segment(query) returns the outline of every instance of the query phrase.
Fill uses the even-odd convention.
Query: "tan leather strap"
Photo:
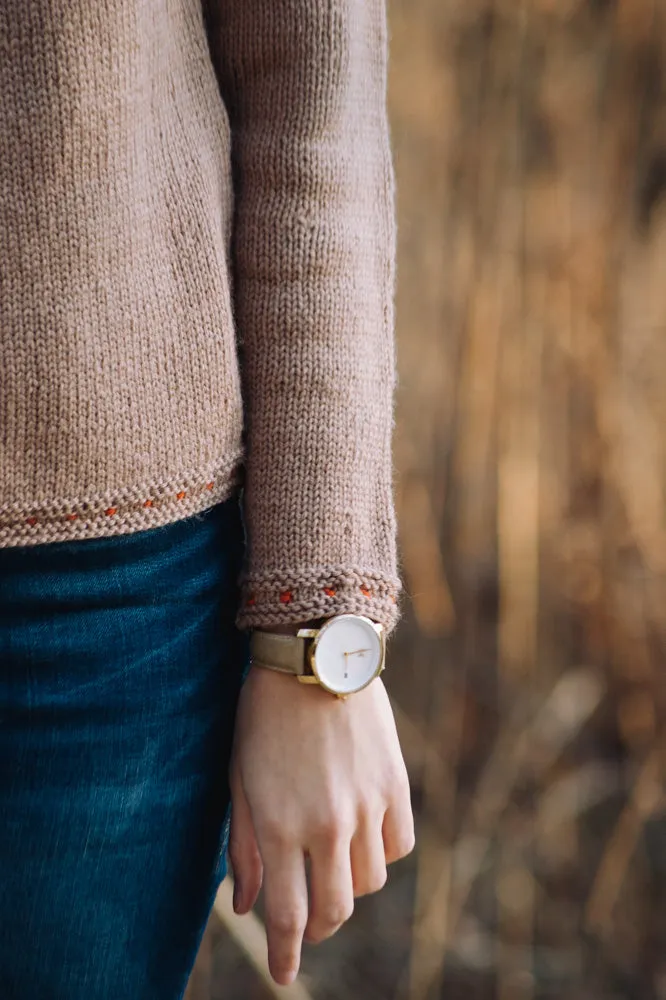
[[[301,637],[254,630],[250,638],[250,648],[252,661],[258,665],[296,675],[301,675],[311,672],[307,669],[306,652],[308,639]]]

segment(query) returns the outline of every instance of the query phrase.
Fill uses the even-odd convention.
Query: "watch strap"
[[[251,633],[250,642],[250,649],[252,661],[258,665],[298,676],[301,676],[308,672],[306,654],[308,639],[304,637],[262,631],[257,629]]]

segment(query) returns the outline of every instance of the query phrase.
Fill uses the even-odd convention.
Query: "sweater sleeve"
[[[242,500],[248,541],[237,624],[242,628],[308,620],[344,612],[367,614],[391,631],[398,618],[399,581],[392,479],[392,444],[395,367],[393,328],[393,292],[395,247],[394,186],[386,108],[387,31],[384,0],[212,0],[211,42],[231,126],[235,197],[233,248],[234,300],[246,420],[246,474]]]

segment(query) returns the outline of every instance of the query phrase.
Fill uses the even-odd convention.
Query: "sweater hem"
[[[344,613],[364,615],[382,624],[389,635],[400,618],[399,599],[401,579],[372,570],[349,566],[333,565],[248,575],[241,580],[241,599],[236,625],[242,629],[279,624],[297,623]]]
[[[15,505],[0,508],[0,548],[23,546],[134,533],[171,523],[201,512],[229,498],[243,483],[243,450],[215,466],[182,473],[165,481],[142,484],[75,499],[46,500],[30,507]]]

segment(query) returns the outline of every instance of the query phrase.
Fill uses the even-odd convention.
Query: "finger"
[[[282,844],[275,844],[262,847],[264,862],[264,878],[265,912],[269,968],[274,980],[281,985],[289,985],[295,978],[299,970],[302,941],[308,913],[307,887],[303,851],[299,848]]]
[[[358,897],[379,891],[385,884],[387,876],[385,853],[382,831],[382,816],[378,818],[367,818],[360,823],[352,840],[350,853],[354,896]]]
[[[233,903],[235,912],[242,915],[250,911],[256,902],[262,884],[263,868],[250,811],[240,780],[233,780],[232,785],[232,802],[229,853],[234,876],[234,896]]]
[[[305,933],[306,941],[317,943],[329,937],[352,915],[354,907],[354,898],[350,854],[350,838],[346,836],[332,836],[316,841],[310,852],[310,912]]]
[[[403,795],[392,804],[385,813],[382,829],[385,859],[387,864],[394,862],[407,855],[413,850],[415,842],[414,821],[409,795]]]

